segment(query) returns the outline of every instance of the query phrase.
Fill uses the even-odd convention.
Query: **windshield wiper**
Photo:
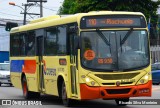
[[[123,43],[124,44],[127,39],[133,31],[133,28],[130,28],[130,29],[126,34],[120,43],[120,45],[121,47]]]
[[[99,29],[96,29],[96,30],[98,34],[102,39],[105,43],[106,45],[110,46],[110,43],[104,35]]]

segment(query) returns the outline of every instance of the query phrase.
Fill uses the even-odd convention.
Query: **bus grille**
[[[132,84],[134,82],[121,82],[121,86],[122,85]],[[101,83],[104,85],[115,85],[115,83]]]
[[[108,89],[105,91],[109,94],[126,94],[130,92],[130,88],[125,88],[127,89]]]
[[[104,80],[118,80],[127,79],[131,79],[138,75],[139,73],[138,71],[137,73],[133,73],[121,74],[96,74],[94,75]]]

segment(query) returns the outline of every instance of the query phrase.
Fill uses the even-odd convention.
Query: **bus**
[[[149,38],[147,25],[145,17],[142,13],[138,12],[104,11],[94,11],[92,12],[75,14],[66,16],[56,15],[37,19],[30,22],[29,24],[12,28],[10,32],[10,58],[11,82],[16,87],[22,89],[24,98],[27,99],[39,97],[41,93],[60,97],[60,98],[65,106],[70,106],[76,100],[87,100],[98,99],[100,98],[105,100],[114,99],[117,105],[121,105],[121,102],[128,102],[131,97],[151,96],[152,89],[151,64],[149,45]],[[125,44],[131,47],[124,51]]]

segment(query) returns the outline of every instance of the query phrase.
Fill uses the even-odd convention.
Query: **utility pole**
[[[24,8],[18,5],[17,5],[13,2],[9,2],[9,6],[10,5],[16,6],[20,8],[25,12],[23,13],[21,12],[20,14],[24,14],[23,26],[24,25],[26,24],[26,17],[27,13],[28,15],[38,15],[40,14],[34,13],[28,13],[27,11],[28,7],[27,9],[28,6],[33,6],[35,4],[31,3],[23,4],[21,5],[25,7]],[[31,17],[32,16],[30,16],[30,17]]]
[[[26,19],[27,9],[27,4],[24,4],[24,8],[25,6],[24,11],[24,16],[23,25],[27,24],[26,23]],[[21,14],[22,14],[22,13],[21,12]]]
[[[29,3],[25,4],[22,4],[23,7],[24,5],[24,13],[20,13],[23,14],[24,14],[23,26],[24,25],[26,24],[26,16],[27,14],[30,15],[30,14],[34,15],[38,15],[40,14],[32,13],[27,13],[27,11],[28,7],[27,9],[28,6],[33,6],[35,4]]]
[[[38,3],[39,1],[39,4],[38,4],[40,7],[40,17],[43,17],[43,2],[47,2],[47,0],[27,0],[27,2],[33,2]]]
[[[43,4],[42,0],[40,0],[40,17],[43,17]]]

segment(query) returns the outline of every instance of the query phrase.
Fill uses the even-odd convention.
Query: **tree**
[[[151,22],[153,23],[157,23],[158,16],[157,15],[157,9],[159,4],[160,6],[160,0],[157,1],[157,2],[150,0],[64,0],[63,5],[60,7],[59,14],[72,14],[85,12],[94,11],[106,10],[113,11],[126,11],[141,12],[146,16],[147,20],[151,17]]]
[[[75,14],[76,12],[72,9],[76,7],[76,1],[74,0],[64,0],[63,4],[62,5],[59,10],[59,14]]]

